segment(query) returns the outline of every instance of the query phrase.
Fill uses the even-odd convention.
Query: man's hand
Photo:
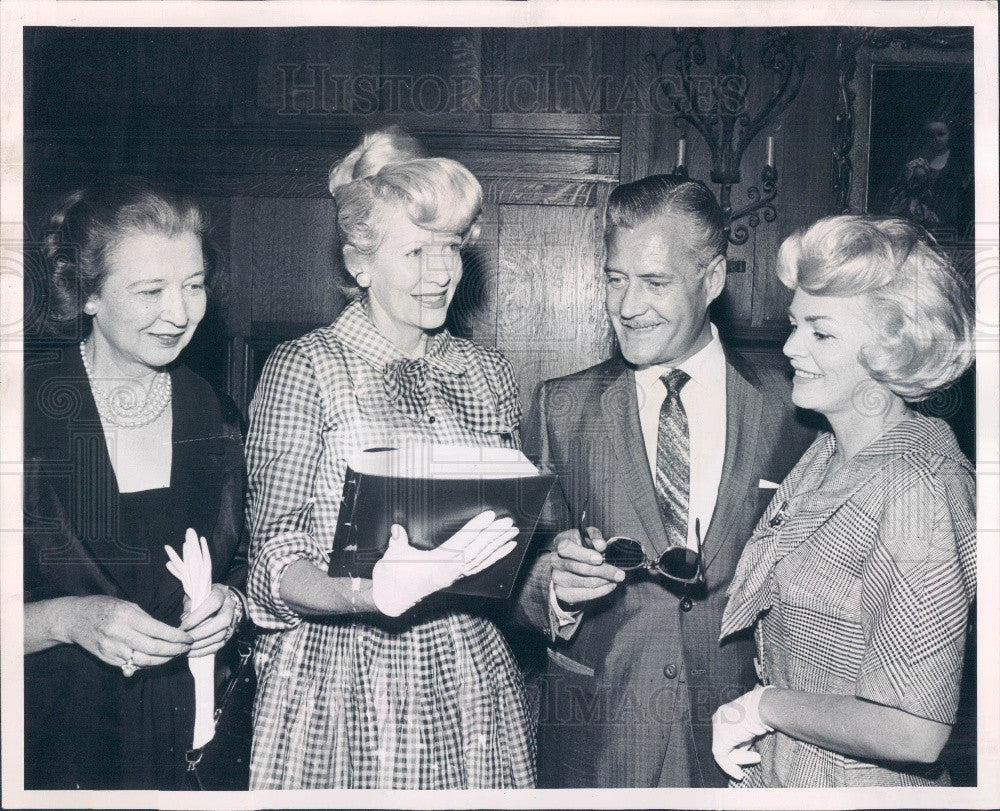
[[[604,596],[613,591],[626,575],[623,571],[604,562],[603,555],[606,544],[599,530],[593,527],[587,527],[592,550],[582,545],[579,531],[575,529],[563,531],[556,536],[555,552],[552,557],[552,581],[557,599],[569,610],[573,610],[581,604]]]

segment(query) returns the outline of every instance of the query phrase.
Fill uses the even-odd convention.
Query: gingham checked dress
[[[247,451],[249,478],[248,510],[252,535],[248,589],[251,617],[264,630],[255,653],[259,684],[255,705],[250,788],[390,788],[394,789],[521,788],[535,785],[534,730],[518,669],[503,638],[490,620],[465,608],[431,607],[395,622],[352,617],[302,618],[278,595],[282,575],[290,562],[306,558],[325,570],[335,530],[347,459],[354,450],[411,441],[514,446],[520,413],[512,366],[497,352],[442,332],[429,338],[425,359],[408,360],[373,326],[356,300],[329,326],[278,347],[267,361],[253,401]]]
[[[821,434],[782,483],[745,548],[730,587],[721,638],[755,624],[761,682],[803,692],[851,695],[946,724],[955,722],[969,609],[976,592],[975,501],[973,468],[961,452],[949,426],[939,419],[915,416],[894,425],[823,483],[836,444],[833,434]],[[857,760],[775,732],[757,740],[761,764],[748,767],[739,787],[947,786],[948,773],[938,766],[924,767]]]

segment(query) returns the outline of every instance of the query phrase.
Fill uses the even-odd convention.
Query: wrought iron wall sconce
[[[748,82],[742,55],[742,29],[734,29],[728,51],[718,48],[714,70],[706,72],[707,54],[700,29],[675,29],[673,36],[677,45],[658,55],[652,52],[645,55],[658,70],[661,90],[677,112],[673,123],[679,127],[688,124],[703,137],[711,152],[711,182],[719,186],[719,202],[726,221],[728,242],[735,246],[748,242],[751,228],[757,228],[761,220],[772,222],[778,217],[773,203],[778,193],[778,175],[774,161],[774,135],[766,137],[766,159],[760,175],[760,184],[746,188],[749,203],[733,210],[733,187],[741,183],[740,165],[745,152],[762,130],[772,125],[796,97],[802,85],[806,63],[810,58],[787,29],[770,29],[760,52],[760,64],[777,76],[776,88],[754,115],[748,109]],[[683,136],[678,143],[677,161],[673,174],[687,178],[686,140]],[[675,57],[676,74],[665,71],[670,57]],[[730,262],[730,271],[742,270],[741,262]]]

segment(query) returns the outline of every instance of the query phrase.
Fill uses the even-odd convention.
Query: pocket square
[[[778,488],[780,484],[761,478],[758,483],[758,488],[766,490],[773,490]]]
[[[551,648],[547,648],[546,651],[549,659],[569,672],[589,677],[595,677],[595,669],[576,661],[565,655]]]

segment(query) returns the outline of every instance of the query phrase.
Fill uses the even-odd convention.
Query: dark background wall
[[[25,41],[26,218],[35,228],[54,197],[100,173],[126,172],[162,174],[186,185],[212,213],[219,262],[230,280],[225,305],[202,329],[188,359],[244,405],[261,362],[275,342],[332,320],[343,305],[333,269],[334,244],[326,172],[354,144],[360,132],[394,120],[406,124],[435,152],[465,162],[485,185],[482,239],[466,259],[467,276],[451,319],[459,332],[504,350],[518,367],[525,400],[540,380],[594,363],[611,352],[611,334],[601,314],[601,209],[614,184],[673,168],[680,129],[655,81],[658,71],[651,57],[675,46],[671,29],[316,29],[271,30],[208,29],[126,30],[32,29]],[[775,223],[762,223],[730,257],[745,260],[745,272],[731,274],[720,316],[726,331],[750,348],[772,349],[782,337],[787,296],[771,273],[778,242],[792,230],[834,210],[829,162],[833,133],[835,35],[829,29],[810,29],[798,35],[812,57],[801,93],[775,129],[780,190]],[[708,179],[708,147],[688,129],[688,162],[691,176]],[[752,104],[772,88],[773,75],[752,58],[746,65]],[[743,177],[753,183],[765,159],[762,138],[746,152]],[[765,32],[751,32],[744,45],[755,55]],[[726,32],[705,32],[707,46],[725,45]],[[734,203],[747,202],[744,188],[737,188]]]

